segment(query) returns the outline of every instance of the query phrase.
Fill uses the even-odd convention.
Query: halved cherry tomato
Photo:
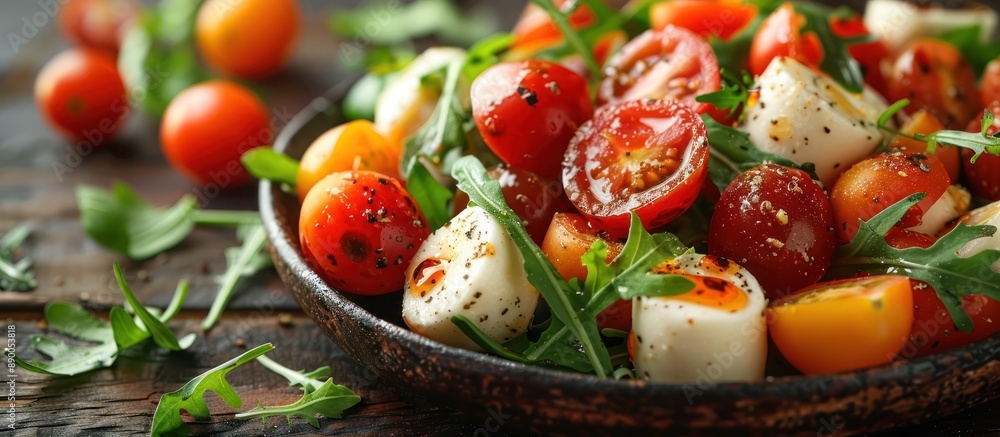
[[[585,218],[576,213],[555,213],[541,246],[542,251],[566,280],[576,278],[582,281],[586,279],[587,271],[581,262],[581,257],[589,251],[594,242],[599,239],[604,240],[608,247],[606,262],[610,263],[620,252],[623,246],[621,242],[611,240],[607,233],[591,227]],[[627,331],[631,329],[631,300],[620,300],[597,315],[598,328],[609,328]]]
[[[991,201],[1000,200],[1000,156],[983,153],[974,164],[970,161],[974,153],[970,150],[964,149],[962,153],[962,164],[968,183],[969,189],[977,195]],[[981,132],[981,112],[979,117],[969,123],[967,130],[971,132]],[[987,107],[995,115],[1000,115],[1000,101],[995,100]],[[996,120],[993,126],[989,127],[987,133],[996,136],[1000,128]]]
[[[786,296],[818,281],[829,268],[836,243],[830,201],[822,187],[803,171],[772,164],[764,164],[741,174],[724,190],[713,215],[709,229],[709,254],[731,259],[750,271],[759,282],[768,297],[773,299]]]
[[[928,135],[944,129],[944,127],[936,117],[925,110],[920,110],[913,114],[910,119],[900,128],[900,132],[910,135],[917,133]],[[949,176],[951,185],[958,183],[960,177],[961,159],[958,147],[938,144],[934,156],[944,164]],[[902,149],[906,153],[927,153],[927,143],[898,136],[893,139],[892,147]]]
[[[541,245],[554,215],[559,212],[571,211],[573,207],[564,196],[562,187],[560,183],[544,179],[529,171],[511,168],[503,165],[499,165],[489,169],[488,173],[491,179],[498,181],[507,204],[518,216],[534,242]],[[454,202],[454,214],[456,215],[467,207],[469,199],[467,194],[459,190],[456,194]]]
[[[199,10],[196,23],[196,37],[199,50],[212,67],[224,73],[246,79],[254,79],[268,76],[280,69],[291,50],[299,29],[299,8],[296,0],[207,0]]]
[[[876,276],[821,283],[790,297],[772,303],[768,309],[768,327],[775,344],[786,359],[801,372],[810,375],[842,372],[889,363],[904,346],[913,321],[913,297],[908,278],[901,276]]]
[[[326,132],[313,141],[300,160],[296,186],[300,201],[304,199],[311,188],[326,176],[334,172],[356,170],[370,170],[398,178],[399,158],[393,145],[374,129],[374,125],[368,120],[358,120],[343,124]]]
[[[653,4],[650,10],[650,18],[653,29],[661,30],[671,25],[687,29],[703,37],[716,37],[727,40],[735,34],[746,27],[757,15],[757,8],[750,4],[736,0],[673,0]]]
[[[912,102],[906,109],[909,114],[924,109],[936,116],[947,129],[960,129],[976,116],[976,112],[981,109],[975,76],[971,66],[959,50],[949,43],[931,39],[921,39],[911,43],[895,60],[890,78],[887,97],[891,102],[907,98]]]
[[[649,30],[630,41],[610,60],[605,70],[606,75],[598,90],[598,104],[602,105],[632,100],[659,99],[680,101],[700,114],[707,113],[713,106],[707,103],[700,103],[695,100],[697,96],[719,90],[721,81],[717,59],[710,45],[698,35],[679,27],[669,26],[661,30]]]
[[[630,211],[635,211],[648,229],[661,226],[685,212],[696,199],[706,177],[709,151],[706,128],[699,116],[686,105],[678,102],[652,101],[630,101],[601,108],[594,117],[580,128],[567,150],[563,164],[563,184],[570,201],[597,226],[610,232],[616,237],[627,234],[630,223]]]
[[[775,57],[790,57],[807,66],[817,67],[823,59],[824,54],[818,37],[812,32],[803,33],[802,29],[806,23],[806,18],[796,12],[791,2],[786,2],[768,17],[763,22],[755,35],[751,45],[749,59],[750,72],[755,75],[760,75]]]
[[[561,161],[567,146],[579,127],[591,117],[593,111],[585,78],[556,63],[538,60],[498,63],[485,71],[473,82],[470,90],[474,120],[485,141],[492,151],[513,167],[526,169],[548,178],[557,179],[561,171]]]
[[[914,305],[914,318],[908,342],[899,353],[900,358],[910,359],[931,354],[978,341],[1000,331],[1000,302],[982,295],[968,295],[963,297],[962,302],[963,309],[973,321],[973,331],[968,333],[958,330],[955,326],[952,318],[936,293],[935,289],[922,281],[910,279]],[[929,248],[937,239],[927,235],[911,231],[894,229],[886,235],[886,242],[893,247],[900,249],[915,247]]]
[[[376,172],[362,170],[334,173],[325,177],[308,194],[302,204],[299,227],[302,250],[308,264],[332,287],[347,292],[365,295],[384,294],[402,289],[406,278],[405,272],[418,248],[430,233],[427,221],[412,198],[396,179]]]
[[[912,194],[920,192],[927,194],[926,198],[910,209],[900,222],[899,227],[908,228],[920,224],[924,213],[940,198],[949,185],[949,176],[944,166],[937,158],[920,153],[905,153],[899,150],[891,150],[885,153],[870,157],[856,164],[841,175],[832,188],[831,195],[835,228],[840,241],[846,243],[854,237],[859,227],[859,220],[868,220],[881,211]]]
[[[108,52],[92,49],[71,49],[61,53],[46,63],[37,77],[34,88],[36,103],[46,120],[62,134],[70,139],[87,143],[94,147],[113,137],[129,111],[127,96],[113,57]]]

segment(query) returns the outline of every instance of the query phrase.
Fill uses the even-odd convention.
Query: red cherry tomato
[[[682,214],[696,199],[707,175],[708,150],[707,131],[700,117],[686,105],[678,102],[652,100],[648,101],[633,101],[607,106],[598,110],[593,119],[582,126],[568,148],[563,163],[563,186],[571,202],[597,226],[610,232],[616,237],[627,234],[630,223],[630,211],[635,211],[648,229],[660,226]]]
[[[1000,59],[996,59],[988,63],[981,79],[980,94],[980,101],[984,104],[1000,100]]]
[[[117,53],[122,39],[143,10],[142,4],[134,0],[70,0],[64,4],[58,12],[60,27],[65,37],[80,46],[104,50],[113,54]]]
[[[93,146],[106,142],[114,135],[129,111],[128,103],[123,83],[118,74],[114,58],[106,52],[92,49],[71,49],[57,55],[44,66],[35,82],[35,93],[36,103],[45,119],[62,134],[75,141],[86,142]]]
[[[161,126],[161,144],[165,155],[174,168],[200,184],[214,183],[223,188],[239,185],[249,180],[249,175],[240,163],[240,157],[246,152],[256,147],[270,144],[274,138],[269,125],[268,114],[260,100],[248,90],[235,83],[223,80],[215,80],[194,85],[177,95],[165,110]]]
[[[669,26],[661,30],[645,32],[626,44],[609,62],[605,70],[606,75],[599,88],[597,97],[599,105],[634,100],[657,99],[681,101],[702,115],[714,107],[707,103],[700,103],[695,100],[697,96],[719,90],[721,78],[717,59],[710,45],[698,35],[679,27]]]
[[[848,53],[859,63],[864,76],[864,82],[884,96],[888,91],[887,79],[883,73],[882,65],[890,56],[889,49],[881,39],[877,39],[871,42],[852,45],[848,47]],[[836,35],[843,38],[865,36],[870,34],[863,21],[863,17],[858,15],[847,18],[835,18],[831,20],[831,28]]]
[[[900,358],[910,359],[928,355],[981,340],[1000,331],[1000,303],[983,295],[971,295],[962,297],[962,306],[973,322],[973,331],[966,333],[955,328],[953,320],[933,288],[921,281],[911,279],[914,309],[914,317],[909,340],[899,353]],[[895,229],[886,234],[886,240],[889,245],[899,249],[914,247],[928,248],[936,241],[934,237],[916,232]]]
[[[713,215],[709,229],[709,254],[731,259],[751,272],[771,299],[785,297],[818,281],[829,268],[836,243],[830,201],[823,189],[803,171],[772,164],[764,164],[748,171],[738,177],[724,190]]]
[[[561,173],[560,164],[567,145],[578,128],[591,117],[593,111],[585,78],[555,63],[537,60],[500,63],[484,71],[473,83],[470,90],[474,120],[485,141],[492,151],[513,167],[526,169],[548,178],[557,179]]]
[[[659,30],[671,25],[687,29],[703,37],[716,37],[727,40],[747,26],[756,16],[758,12],[755,6],[739,1],[725,0],[673,0],[653,4],[650,10],[651,28]]]
[[[969,189],[977,195],[991,201],[1000,200],[1000,156],[983,153],[974,164],[970,161],[974,153],[970,150],[962,149],[962,164],[967,180]],[[967,130],[971,132],[981,132],[981,116],[969,123]],[[993,114],[1000,114],[1000,101],[994,100],[988,107]],[[1000,129],[995,121],[993,126],[989,127],[987,133],[995,136]]]
[[[552,21],[550,16],[541,7],[529,2],[511,33],[516,37],[511,48],[531,52],[559,43],[563,38],[562,33]],[[568,18],[572,28],[579,29],[589,26],[594,23],[596,18],[590,7],[585,4],[579,4]],[[554,0],[554,4],[564,12],[576,2],[568,0]]]
[[[976,116],[976,112],[981,109],[975,75],[970,64],[954,46],[945,42],[929,39],[913,41],[896,59],[893,65],[888,88],[888,100],[895,101],[906,98],[912,102],[906,109],[909,114],[923,109],[936,116],[947,129],[960,129]]]
[[[845,243],[850,241],[856,234],[859,226],[859,220],[868,220],[878,213],[911,194],[922,192],[927,194],[926,198],[912,207],[902,219],[899,226],[906,228],[919,225],[923,215],[944,193],[951,181],[944,166],[937,158],[919,153],[907,153],[894,149],[859,162],[843,173],[833,186],[831,194],[835,229],[839,240]]]
[[[817,36],[811,32],[803,33],[802,29],[806,22],[806,18],[796,12],[792,3],[787,2],[766,18],[755,35],[751,45],[749,61],[750,72],[755,75],[760,75],[775,57],[791,57],[805,65],[817,68],[824,56],[822,47]]]
[[[490,178],[499,182],[506,202],[517,215],[535,243],[541,245],[554,215],[558,212],[567,212],[573,210],[572,206],[565,197],[560,183],[544,179],[531,172],[499,165],[488,170]],[[469,200],[468,195],[461,191],[457,191],[454,203],[454,214],[456,215],[467,207]]]
[[[430,233],[426,219],[412,198],[394,178],[370,171],[336,172],[326,177],[311,190],[303,201],[300,217],[299,228],[302,250],[307,262],[332,287],[347,292],[364,295],[384,294],[402,289],[406,278],[405,272],[415,252]]]

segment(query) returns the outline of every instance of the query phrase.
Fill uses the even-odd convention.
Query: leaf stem
[[[263,248],[266,242],[266,235],[262,226],[254,226],[249,232],[245,239],[238,255],[234,263],[228,266],[223,278],[217,295],[202,325],[203,330],[209,330],[218,320],[232,296],[238,282],[243,276],[244,269]]]
[[[193,221],[197,224],[208,226],[228,227],[259,224],[261,221],[259,213],[255,211],[212,210],[195,210],[192,214]]]
[[[573,49],[579,53],[591,74],[596,77],[600,77],[602,73],[601,67],[597,62],[591,50],[572,27],[566,15],[554,4],[552,0],[531,0],[549,14],[553,22],[562,33],[566,41]]]

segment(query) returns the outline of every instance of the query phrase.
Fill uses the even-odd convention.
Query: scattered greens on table
[[[0,290],[19,291],[31,291],[38,287],[33,268],[33,262],[30,258],[22,256],[22,245],[32,232],[32,225],[29,221],[19,225],[0,237]]]

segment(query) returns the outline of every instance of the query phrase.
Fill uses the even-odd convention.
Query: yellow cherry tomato
[[[198,47],[202,55],[213,68],[224,73],[246,79],[255,79],[268,76],[280,69],[288,55],[298,32],[300,22],[298,6],[296,0],[207,0],[199,10],[196,23],[196,38]]]
[[[398,179],[399,157],[395,148],[380,134],[376,132],[372,123],[364,120],[357,120],[341,125],[328,131],[316,139],[305,152],[301,160],[297,177],[297,192],[300,200],[304,199],[312,187],[326,176],[334,172],[343,171],[372,170]]]

